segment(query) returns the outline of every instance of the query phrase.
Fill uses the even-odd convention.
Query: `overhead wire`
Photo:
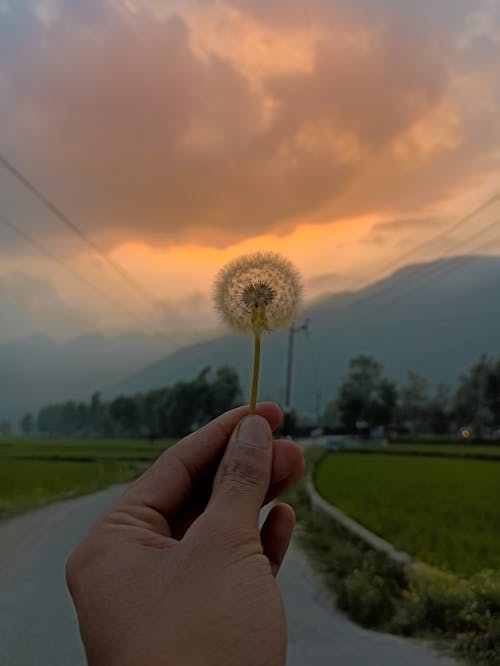
[[[444,265],[437,263],[440,260],[447,259],[452,260],[452,257],[442,256],[423,268],[419,265],[413,267],[413,272],[406,276],[407,278],[414,274],[418,274],[419,281],[415,284],[388,299],[384,300],[380,303],[375,302],[376,307],[367,313],[363,313],[360,318],[351,323],[350,325],[359,321],[378,312],[389,305],[400,300],[405,297],[424,287],[430,283],[462,268],[469,263],[478,260],[478,257],[471,256],[462,258],[460,263]],[[475,241],[482,236],[499,227],[499,222],[496,218],[492,223],[476,231],[468,237],[455,244],[455,249],[465,245],[470,249]],[[366,302],[372,303],[374,294],[369,293],[351,303],[347,303],[344,307],[340,306],[334,314],[340,315],[355,306],[358,306]],[[494,201],[496,197],[492,197],[480,207],[481,210],[485,208],[486,204],[490,205]],[[327,315],[319,313],[314,318],[319,321]],[[387,295],[381,290],[374,295],[383,297]],[[475,248],[475,251],[483,251],[484,245],[479,248]],[[467,217],[469,222],[473,220],[472,214]],[[328,330],[336,330],[334,327]]]
[[[462,227],[470,223],[480,213],[487,209],[490,205],[496,201],[500,201],[500,193],[495,193],[472,211],[442,231],[418,244],[398,257],[387,264],[382,268],[381,273],[386,273],[397,268],[404,261],[413,257],[422,250],[430,247],[440,240],[445,238]]]
[[[156,306],[151,297],[142,285],[129,274],[125,269],[112,259],[73,221],[52,201],[43,193],[9,160],[4,155],[0,154],[0,164],[15,178],[50,212],[64,225],[96,254],[113,272],[117,274],[125,281],[127,285],[137,293],[151,305]]]
[[[0,222],[21,238],[34,247],[43,255],[47,258],[56,263],[74,278],[84,284],[114,307],[118,308],[122,313],[127,315],[128,318],[139,319],[136,315],[127,309],[118,301],[114,299],[108,294],[86,278],[77,272],[63,261],[37,240],[23,230],[5,216],[0,213]]]
[[[416,255],[420,250],[431,246],[436,242],[445,238],[450,234],[462,227],[466,226],[475,220],[478,215],[489,208],[494,203],[500,200],[500,193],[495,193],[465,216],[442,231],[414,247],[386,265],[375,279],[375,286],[382,281],[387,271],[400,265],[402,261]],[[384,294],[384,289],[381,284],[378,291],[363,294],[356,299],[338,307],[335,314],[342,314],[356,308],[366,302],[373,302],[374,298]],[[435,265],[435,261],[446,257],[442,255],[423,269],[431,274],[438,272],[443,268]],[[409,266],[409,272],[407,278],[417,274],[422,275],[422,265]],[[488,230],[485,229],[472,235],[472,240],[476,236],[482,235]],[[315,317],[316,320],[323,318],[320,312]],[[470,242],[469,238],[464,242]],[[321,307],[320,303],[317,307]],[[463,244],[462,241],[459,246]]]
[[[436,279],[440,280],[457,271],[462,270],[466,266],[479,260],[480,256],[468,256],[462,258],[454,264],[446,265],[425,277],[430,278],[423,281],[396,295],[383,303],[383,307],[390,305],[424,288],[429,284],[436,281]],[[482,251],[487,249],[490,247],[490,243],[478,247],[475,251]],[[482,230],[485,232],[490,230],[490,228],[498,226],[499,221],[497,219],[488,229]]]
[[[363,324],[363,320],[392,304],[423,288],[437,279],[441,279],[471,263],[481,258],[472,256],[463,258],[461,261],[443,266],[431,264],[431,270],[424,273],[424,280],[396,295],[389,300],[385,301],[376,308],[364,314],[358,319],[348,325],[323,328],[321,332],[338,333],[352,330],[353,324],[359,329],[383,329],[392,327],[454,321],[463,321],[476,318],[491,317],[500,317],[500,311],[490,311],[481,313],[453,314],[430,318],[421,318],[412,321],[388,322],[381,324]],[[410,252],[402,257],[407,258],[417,249],[422,249],[429,246],[439,238],[440,239],[473,221],[478,214],[486,209],[493,203],[499,199],[499,195],[495,194],[473,211],[443,232],[420,244]],[[467,238],[459,242],[459,247],[465,243],[469,244],[499,227],[499,222],[496,218],[492,223],[475,232]],[[311,353],[311,368],[316,367],[317,386],[320,385],[318,372],[315,363],[308,328],[305,332]],[[373,293],[355,301],[352,305],[358,305],[362,302],[373,300]],[[477,252],[490,247],[492,241],[475,249]],[[341,314],[349,307],[341,308],[334,313]],[[386,268],[397,265],[395,261],[390,263]],[[313,315],[315,321],[323,317]],[[419,271],[419,267],[415,267],[415,272]]]
[[[140,322],[141,326],[144,326],[144,320],[106,292],[75,270],[50,250],[37,240],[4,215],[0,213],[0,223],[9,229],[15,234],[32,246],[41,254],[58,265],[75,279],[85,285],[108,303],[131,319]],[[153,331],[154,335],[163,337],[168,340],[177,347],[180,347],[179,343],[163,333]]]

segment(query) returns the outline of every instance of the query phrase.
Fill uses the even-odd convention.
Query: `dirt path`
[[[96,494],[52,505],[0,524],[0,664],[7,666],[85,666],[86,662],[79,639],[76,619],[64,582],[64,565],[67,555],[89,526],[111,501],[120,494],[121,488],[113,488]],[[366,631],[353,624],[329,605],[303,554],[296,546],[292,546],[279,578],[285,600],[289,625],[289,666],[445,666],[454,663],[438,657],[421,645],[389,635]]]

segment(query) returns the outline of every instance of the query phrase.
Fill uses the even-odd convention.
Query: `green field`
[[[0,518],[5,518],[19,512],[54,501],[98,490],[114,484],[129,481],[143,471],[171,442],[157,442],[153,445],[146,442],[135,440],[19,440],[0,441]]]
[[[317,467],[315,478],[316,487],[322,496],[370,529],[420,560],[444,569],[468,575],[485,568],[500,569],[500,463],[487,461],[403,456],[351,454],[329,454]]]
[[[488,446],[482,445],[460,444],[390,444],[386,450],[390,452],[398,452],[409,453],[413,452],[424,453],[439,453],[451,455],[476,456],[500,457],[500,446]]]

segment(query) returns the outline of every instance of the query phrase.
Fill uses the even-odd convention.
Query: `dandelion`
[[[255,413],[260,360],[261,334],[289,327],[295,319],[300,302],[301,290],[301,280],[298,272],[289,260],[274,252],[263,252],[240,257],[226,265],[217,275],[214,286],[214,298],[216,307],[226,322],[236,331],[253,335],[255,339],[254,365],[250,409],[251,413]]]

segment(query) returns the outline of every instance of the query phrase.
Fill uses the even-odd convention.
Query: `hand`
[[[67,561],[67,581],[78,613],[81,634],[90,666],[284,666],[286,659],[286,625],[281,595],[274,579],[286,552],[294,525],[294,511],[285,504],[274,505],[259,533],[258,520],[260,508],[296,482],[303,475],[304,463],[300,448],[288,441],[272,441],[272,432],[282,420],[279,408],[270,402],[258,405],[256,416],[248,416],[248,407],[233,409],[171,447],[142,475],[95,525]]]

